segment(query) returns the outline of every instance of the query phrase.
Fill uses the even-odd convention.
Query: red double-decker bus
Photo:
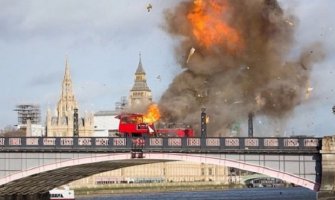
[[[118,119],[120,119],[119,126],[119,132],[120,136],[125,137],[140,137],[147,136],[151,137],[155,136],[160,137],[193,137],[194,135],[194,130],[190,128],[165,128],[155,129],[154,124],[152,123],[148,123],[144,122],[143,118],[143,114],[131,113],[125,113],[117,116]]]

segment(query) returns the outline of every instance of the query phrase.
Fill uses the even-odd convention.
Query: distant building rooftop
[[[95,113],[94,112],[94,116],[106,116],[117,115],[121,113],[117,111],[116,111],[99,111]]]

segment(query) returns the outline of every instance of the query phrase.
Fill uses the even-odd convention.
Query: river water
[[[316,193],[310,190],[304,188],[298,187],[292,188],[260,188],[236,189],[220,191],[194,191],[170,192],[148,193],[124,194],[116,194],[103,196],[89,197],[81,197],[75,199],[82,200],[158,200],[174,200],[178,199],[197,200],[316,200]]]

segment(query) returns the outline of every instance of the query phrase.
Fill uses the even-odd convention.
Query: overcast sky
[[[173,47],[177,42],[162,30],[163,18],[163,11],[168,8],[172,8],[180,1],[152,0],[121,0],[56,0],[0,0],[0,75],[1,87],[0,110],[0,128],[17,124],[17,114],[14,110],[16,105],[29,103],[41,105],[42,121],[45,122],[45,112],[49,106],[53,111],[60,96],[65,64],[65,58],[68,57],[72,78],[74,91],[81,112],[88,111],[113,110],[116,102],[120,100],[121,96],[127,96],[134,82],[134,76],[139,60],[139,51],[142,55],[142,62],[147,75],[148,84],[152,91],[154,99],[157,102],[176,74],[181,71],[173,55]],[[318,40],[324,44],[327,54],[326,59],[314,66],[311,82],[313,89],[311,98],[301,105],[297,107],[291,117],[285,123],[285,130],[288,134],[304,134],[320,136],[335,134],[335,115],[330,111],[335,102],[335,28],[334,15],[335,1],[331,0],[313,0],[309,1],[299,0],[280,0],[283,8],[295,14],[298,18],[295,48],[299,48],[304,44]],[[273,123],[262,119],[256,119],[255,129],[261,129],[264,123]],[[149,13],[146,8],[149,2],[153,7]]]

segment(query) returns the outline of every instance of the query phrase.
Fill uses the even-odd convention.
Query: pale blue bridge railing
[[[320,187],[322,172],[321,168],[323,160],[321,156],[322,138],[308,137],[285,137],[281,138],[269,137],[187,137],[180,138],[162,137],[131,138],[127,137],[0,137],[0,175],[0,184],[0,200],[14,199],[19,200],[23,196],[30,196],[34,199],[48,199],[40,196],[47,196],[47,192],[54,187],[94,174],[114,169],[141,164],[147,164],[156,162],[181,161],[190,161],[196,163],[205,163],[236,168],[261,173],[318,191]]]
[[[247,137],[211,137],[201,138],[197,137],[183,138],[153,137],[149,137],[141,139],[137,138],[105,137],[0,137],[0,151],[39,151],[43,152],[47,151],[54,152],[84,151],[89,152],[125,152],[135,150],[140,150],[144,152],[194,152],[227,153],[231,152],[236,153],[245,153],[249,152],[256,153],[262,153],[266,152],[296,154],[294,153],[314,154],[318,153],[322,145],[322,138],[306,137],[287,137],[279,138],[269,137],[259,138],[255,137],[251,138]]]

